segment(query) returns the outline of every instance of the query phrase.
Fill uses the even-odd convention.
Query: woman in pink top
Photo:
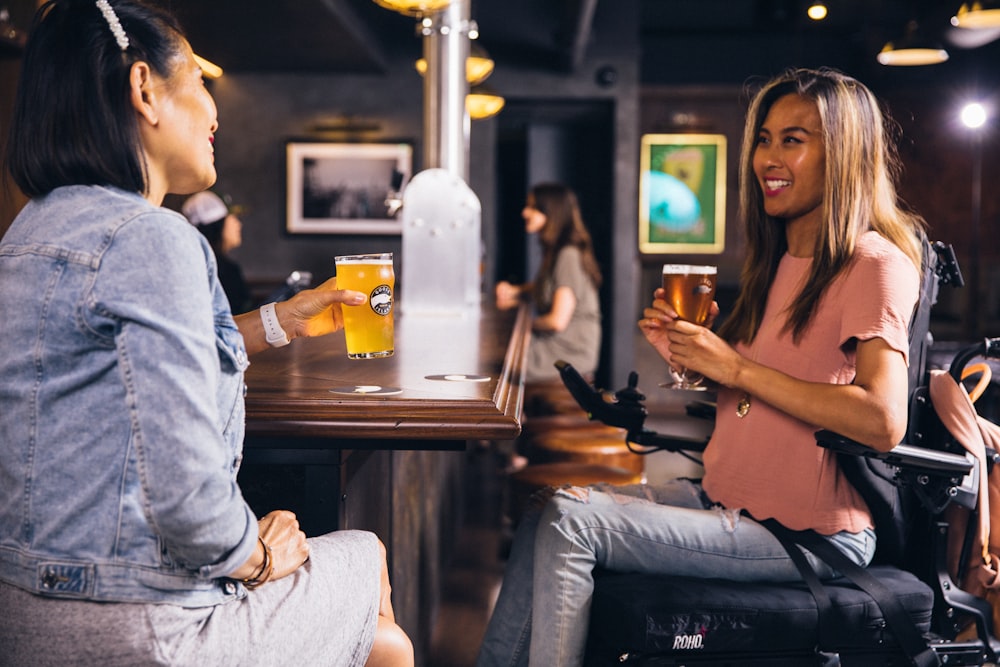
[[[858,564],[867,565],[876,547],[870,512],[839,470],[834,454],[815,444],[814,431],[827,428],[884,451],[901,441],[907,421],[907,326],[919,294],[921,219],[900,207],[894,185],[895,155],[877,99],[860,82],[832,70],[792,70],[766,84],[750,103],[740,161],[741,212],[748,245],[738,300],[719,332],[679,320],[658,288],[639,325],[649,342],[669,363],[699,372],[718,385],[718,420],[704,457],[704,480],[677,480],[660,486],[558,489],[539,515],[527,514],[518,529],[501,593],[481,651],[479,665],[527,665],[579,665],[583,660],[594,568],[754,581],[798,580],[799,574],[778,540],[756,521],[772,518],[792,529],[815,529]],[[808,556],[822,578],[834,575],[827,565]]]

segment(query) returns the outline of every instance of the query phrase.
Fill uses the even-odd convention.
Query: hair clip
[[[107,0],[97,0],[96,5],[103,15],[121,50],[124,51],[129,47],[129,39],[116,13]]]

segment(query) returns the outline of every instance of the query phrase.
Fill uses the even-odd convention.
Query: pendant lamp
[[[879,63],[889,66],[918,66],[938,64],[947,61],[950,56],[941,44],[928,39],[924,36],[915,20],[911,20],[908,24],[902,38],[894,42],[890,41],[883,48],[877,57]]]
[[[987,1],[981,2],[963,3],[952,19],[951,24],[957,27],[969,29],[977,29],[1000,28],[1000,2],[992,2]]]
[[[445,9],[450,4],[450,0],[374,0],[375,3],[383,7],[408,16],[420,16]]]

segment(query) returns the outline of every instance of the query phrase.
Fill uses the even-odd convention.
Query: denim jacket
[[[69,186],[28,203],[0,243],[0,580],[40,595],[105,601],[166,602],[192,607],[212,605],[246,595],[243,587],[224,576],[250,558],[256,543],[257,523],[236,482],[244,429],[244,371],[248,364],[244,344],[217,278],[213,253],[202,235],[178,213],[154,206],[137,194],[98,186]]]

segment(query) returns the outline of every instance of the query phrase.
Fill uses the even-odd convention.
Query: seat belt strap
[[[927,642],[893,592],[867,570],[854,562],[828,541],[813,531],[792,531],[773,521],[769,520],[761,523],[777,536],[783,532],[789,540],[804,547],[851,581],[875,600],[884,615],[887,624],[903,650],[916,667],[935,667],[941,664],[937,654],[929,647]]]

